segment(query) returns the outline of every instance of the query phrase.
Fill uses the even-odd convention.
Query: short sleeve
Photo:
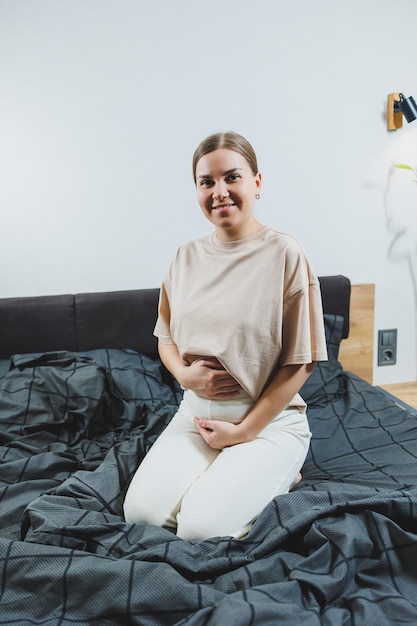
[[[293,293],[284,303],[282,336],[283,338],[282,351],[280,359],[280,366],[327,360],[327,353],[323,317],[321,294],[318,279],[310,275],[307,282],[306,286]]]
[[[174,344],[173,340],[171,336],[170,327],[170,306],[167,285],[169,285],[168,279],[166,279],[161,286],[158,308],[158,315],[153,334],[157,337],[161,343],[168,344]]]

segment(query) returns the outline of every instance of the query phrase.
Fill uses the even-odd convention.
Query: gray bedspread
[[[135,468],[174,413],[181,396],[179,389],[164,375],[160,364],[132,351],[98,350],[82,354],[66,352],[16,356],[0,365],[0,624],[35,625],[155,625],[176,624],[222,626],[277,625],[379,626],[417,623],[417,424],[415,415],[396,406],[388,397],[355,376],[338,371],[331,378],[331,385],[312,397],[309,416],[313,440],[298,489],[273,500],[260,515],[247,539],[240,541],[225,537],[190,544],[162,528],[126,524],[122,514],[123,498]]]

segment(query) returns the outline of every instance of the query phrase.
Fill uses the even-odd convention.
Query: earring
[[[255,196],[256,200],[259,200],[261,196],[260,197],[260,193],[257,193]]]

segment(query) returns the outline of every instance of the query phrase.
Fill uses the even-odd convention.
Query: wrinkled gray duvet
[[[160,528],[126,524],[122,514],[123,498],[135,468],[174,413],[181,396],[179,389],[165,376],[160,364],[132,351],[98,350],[80,354],[66,352],[16,356],[0,365],[0,624],[34,625],[115,624],[146,626],[172,624],[223,626],[278,625],[378,626],[417,623],[417,416],[398,407],[393,401],[354,375],[338,372],[336,393],[312,401],[308,414],[313,437],[301,484],[292,493],[278,497],[264,509],[246,540],[219,538],[191,544]]]

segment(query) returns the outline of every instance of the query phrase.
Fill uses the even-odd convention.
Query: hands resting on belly
[[[223,400],[232,399],[240,394],[242,387],[224,367],[217,358],[192,355],[180,356],[177,345],[171,343],[167,344],[160,341],[158,347],[160,357],[165,366],[177,380],[184,389],[188,389],[210,400]],[[216,449],[221,449],[241,442],[243,437],[239,433],[240,425],[220,420],[201,420],[196,416],[195,421],[201,435],[208,445]]]
[[[209,399],[215,400],[232,398],[238,395],[242,390],[241,386],[226,370],[217,358],[213,357],[205,357],[193,360],[188,367],[187,378],[190,378],[186,387]]]
[[[211,400],[230,399],[238,395],[242,390],[241,385],[232,377],[218,360],[214,357],[205,357],[196,360],[191,363],[188,368],[188,372],[190,376],[190,382],[188,388]],[[195,417],[194,421],[201,435],[208,445],[215,449],[221,449],[236,444],[236,424],[221,420],[208,420]]]

